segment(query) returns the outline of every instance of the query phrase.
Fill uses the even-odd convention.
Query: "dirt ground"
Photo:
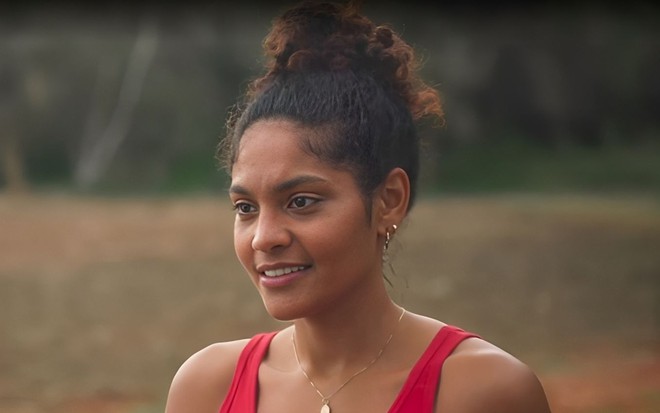
[[[0,413],[83,412],[148,413],[161,411],[171,377],[186,356],[211,342],[248,336],[262,330],[282,327],[269,319],[232,253],[232,209],[223,198],[203,197],[180,199],[117,199],[83,198],[53,194],[18,197],[0,196]],[[555,413],[660,413],[660,200],[641,196],[526,196],[454,197],[421,200],[398,237],[394,252],[393,297],[412,311],[418,311],[474,331],[531,364],[543,383]]]

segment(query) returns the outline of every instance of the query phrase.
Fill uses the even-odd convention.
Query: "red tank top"
[[[441,328],[412,369],[401,390],[387,413],[433,413],[435,406],[435,402],[442,366],[445,360],[453,351],[459,343],[468,338],[477,336],[452,326],[446,326]],[[268,349],[270,342],[277,332],[258,334],[252,338],[241,353],[230,389],[218,413],[256,413],[258,392],[258,373],[260,364]]]

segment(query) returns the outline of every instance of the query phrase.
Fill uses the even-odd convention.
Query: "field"
[[[54,195],[14,197],[0,196],[0,413],[77,412],[149,413],[161,411],[172,375],[187,356],[211,342],[241,337],[282,326],[270,320],[232,253],[232,209],[223,198],[104,199]],[[421,312],[476,332],[530,364],[541,377],[555,413],[648,413],[660,411],[660,199],[640,196],[497,195],[423,199],[395,238],[392,280],[392,296],[411,311]]]

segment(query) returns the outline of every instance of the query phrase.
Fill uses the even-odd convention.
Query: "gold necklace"
[[[320,413],[330,413],[330,407],[329,405],[330,399],[342,389],[357,376],[364,372],[374,364],[382,355],[385,349],[393,338],[397,326],[398,326],[406,311],[403,307],[402,311],[392,332],[374,359],[373,359],[365,366],[356,372],[351,376],[333,392],[330,395],[326,396],[322,393],[309,376],[308,374],[301,364],[297,350],[295,335],[295,326],[291,338],[295,357],[298,365],[303,374],[320,397],[322,404]]]

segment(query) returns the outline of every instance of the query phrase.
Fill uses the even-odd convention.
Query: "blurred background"
[[[161,412],[172,376],[188,355],[213,342],[239,338],[283,326],[270,320],[235,258],[232,243],[233,212],[224,194],[228,180],[213,157],[229,109],[262,68],[261,42],[273,17],[291,2],[248,1],[231,7],[223,3],[191,3],[184,6],[54,3],[7,7],[0,15],[0,412]],[[440,89],[446,107],[445,126],[420,125],[426,140],[420,200],[396,241],[392,296],[405,307],[476,332],[532,365],[543,381],[555,412],[660,412],[660,10],[649,2],[605,3],[579,2],[572,5],[448,3],[434,6],[416,2],[364,2],[363,11],[377,23],[389,23],[423,56],[422,76]]]

